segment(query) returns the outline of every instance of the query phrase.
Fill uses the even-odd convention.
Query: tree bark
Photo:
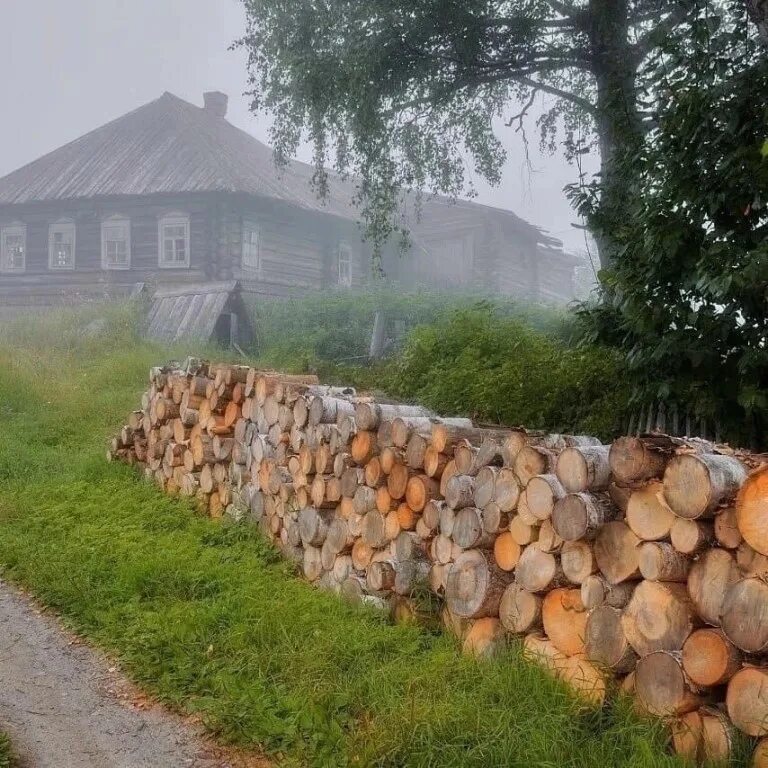
[[[643,131],[637,107],[636,74],[640,59],[629,43],[629,0],[590,0],[588,7],[590,20],[588,34],[590,42],[592,69],[596,83],[595,119],[600,153],[600,178],[601,184],[600,213],[602,218],[612,222],[624,216],[627,188],[632,183],[622,175],[622,162],[641,142]],[[616,258],[617,244],[604,227],[595,232],[601,269],[609,268]]]

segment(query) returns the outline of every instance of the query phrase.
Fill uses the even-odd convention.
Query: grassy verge
[[[128,674],[162,700],[181,710],[199,714],[213,731],[228,742],[261,748],[286,765],[345,766],[581,766],[593,768],[671,766],[677,763],[663,753],[662,738],[654,725],[638,722],[620,705],[585,713],[560,685],[521,661],[513,647],[504,659],[483,664],[461,657],[450,638],[413,628],[391,626],[377,614],[345,604],[299,580],[254,531],[245,526],[223,525],[200,517],[184,502],[164,497],[125,467],[107,464],[103,457],[104,438],[136,403],[149,365],[168,352],[136,342],[127,323],[88,340],[78,339],[76,325],[61,321],[0,339],[0,559],[5,577],[20,581],[61,614],[70,626],[120,658]]]
[[[11,743],[9,737],[4,733],[0,732],[0,768],[14,768],[16,762],[14,757]]]

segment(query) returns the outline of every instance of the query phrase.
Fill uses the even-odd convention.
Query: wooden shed
[[[219,343],[224,346],[245,345],[252,341],[253,333],[249,317],[241,293],[240,284],[236,281],[185,285],[180,287],[160,289],[154,294],[146,325],[146,336],[150,339],[166,343],[188,340]]]

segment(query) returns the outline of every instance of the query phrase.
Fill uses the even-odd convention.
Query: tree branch
[[[513,123],[517,121],[518,125],[517,131],[521,129],[523,125],[523,119],[533,105],[536,96],[538,92],[538,88],[533,88],[529,98],[523,108],[518,114],[511,116],[507,122],[505,123],[507,127],[512,127]]]
[[[514,27],[523,24],[531,24],[530,17],[521,16],[519,17],[504,17],[486,20],[482,23],[486,28],[509,27]],[[568,16],[561,18],[544,19],[534,23],[536,27],[545,28],[577,28],[577,21],[574,17]]]
[[[590,115],[596,114],[596,108],[589,100],[558,88],[523,75],[516,75],[512,74],[509,78],[527,87],[539,90],[550,95],[569,101],[578,106]]]

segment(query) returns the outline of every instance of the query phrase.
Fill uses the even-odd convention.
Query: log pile
[[[768,472],[760,457],[703,441],[655,434],[619,438],[611,446],[589,437],[475,426],[468,418],[441,418],[418,406],[386,404],[348,388],[322,386],[314,376],[296,376],[189,359],[185,365],[154,368],[140,407],[111,443],[107,458],[135,464],[166,493],[195,497],[212,517],[251,518],[310,581],[346,597],[390,607],[398,619],[418,620],[426,611],[420,594],[437,595],[443,623],[459,636],[467,653],[492,655],[512,636],[522,637],[523,653],[599,705],[616,682],[647,713],[669,719],[674,750],[696,762],[728,760],[736,729],[756,739],[755,765],[768,765]]]

